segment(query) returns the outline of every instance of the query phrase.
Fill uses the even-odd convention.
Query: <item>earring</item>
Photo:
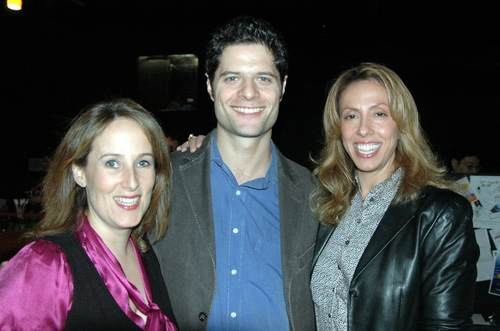
[[[84,183],[78,183],[79,186],[83,188],[85,188],[85,187]]]

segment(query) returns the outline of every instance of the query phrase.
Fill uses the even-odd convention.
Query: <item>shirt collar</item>
[[[398,168],[389,178],[378,184],[368,193],[367,198],[369,197],[377,196],[383,193],[383,194],[394,195],[398,190],[403,176],[403,172],[402,168]],[[361,187],[358,176],[358,172],[356,170],[355,175],[355,179],[357,183],[358,187]],[[358,190],[358,193],[361,194],[360,190]]]
[[[270,182],[277,185],[278,177],[278,173],[276,155],[275,147],[273,142],[271,140],[270,145],[272,156],[271,163],[267,171],[265,178],[259,178],[255,180],[250,181],[250,183],[256,181],[261,180],[259,181],[264,181],[264,189],[268,184]],[[222,159],[218,147],[216,143],[216,137],[217,133],[215,132],[212,138],[211,142],[211,146],[210,161],[215,163],[227,173],[233,176],[231,172],[227,166]]]

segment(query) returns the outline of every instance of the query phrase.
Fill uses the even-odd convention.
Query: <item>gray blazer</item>
[[[207,136],[199,150],[194,153],[175,153],[171,154],[173,195],[172,208],[169,217],[169,227],[166,236],[153,246],[159,260],[174,311],[180,330],[205,330],[215,294],[216,278],[216,258],[210,180],[210,145],[215,129]],[[312,213],[308,203],[309,195],[315,185],[307,169],[285,158],[276,148],[278,167],[278,174],[283,282],[286,306],[290,324],[290,330],[310,331],[315,329],[314,311],[310,289],[310,275],[316,235],[319,224]]]

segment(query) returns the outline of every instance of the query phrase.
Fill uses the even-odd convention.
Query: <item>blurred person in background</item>
[[[450,160],[451,173],[456,174],[474,174],[480,172],[481,168],[482,168],[478,151],[478,148],[473,144],[469,142],[457,144],[452,150],[452,154]]]

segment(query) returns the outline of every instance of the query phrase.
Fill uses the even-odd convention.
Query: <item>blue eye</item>
[[[140,160],[138,164],[139,166],[140,167],[145,167],[150,165],[150,162],[145,160],[141,160],[141,162]]]
[[[114,160],[110,160],[106,162],[106,166],[112,167],[114,168],[118,167],[118,162]]]

